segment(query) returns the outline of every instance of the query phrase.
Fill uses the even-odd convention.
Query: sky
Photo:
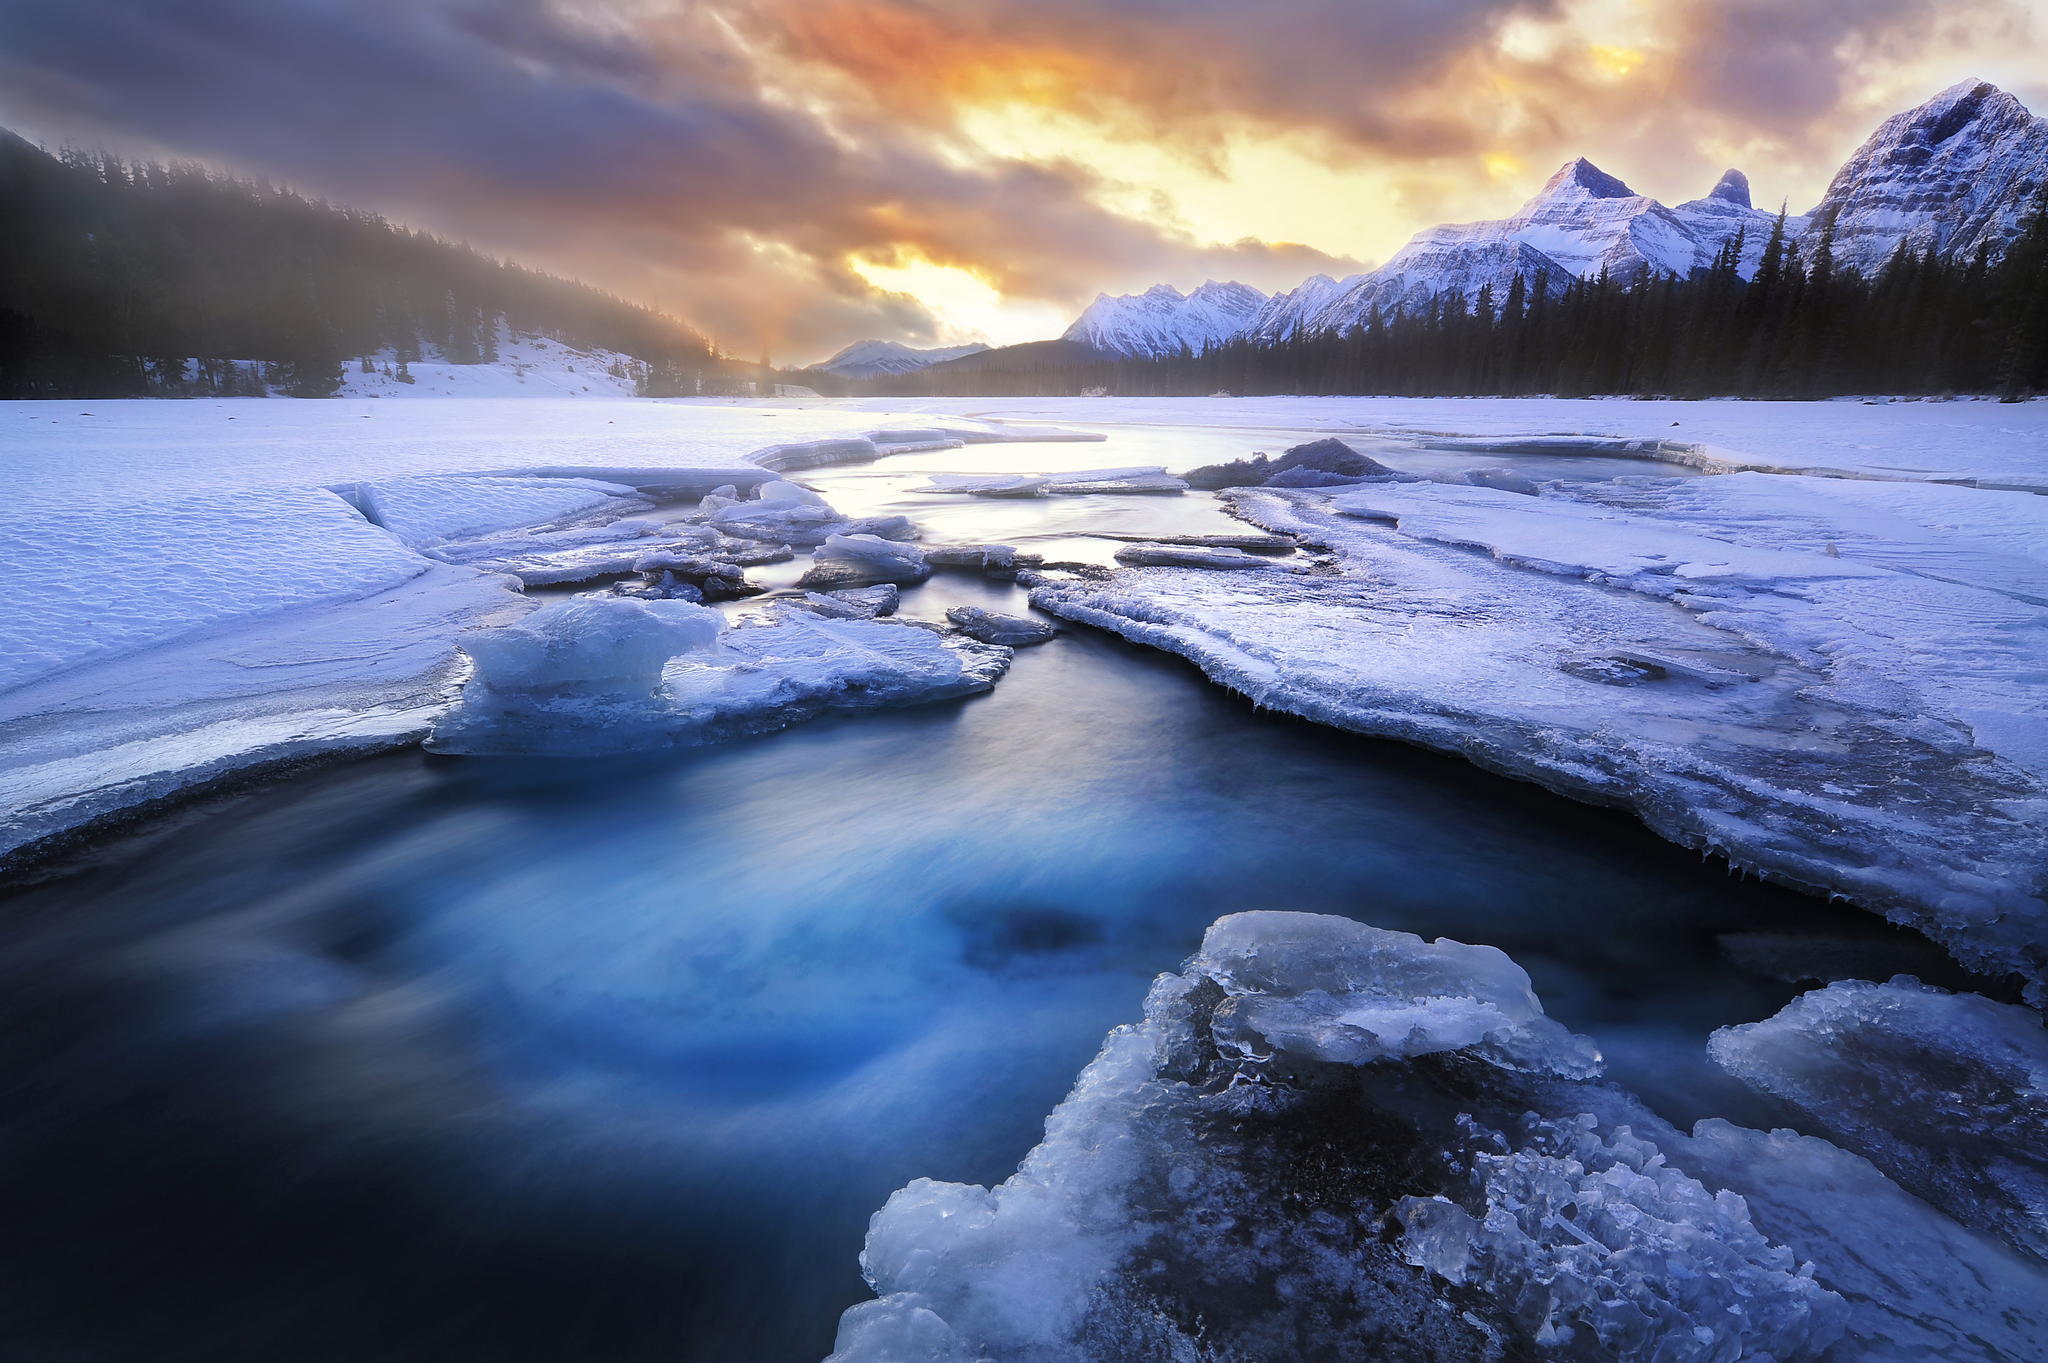
[[[1268,291],[1378,263],[1423,226],[1508,214],[1566,160],[1580,155],[1666,203],[1701,196],[1730,165],[1749,172],[1758,204],[1811,208],[1836,166],[1885,118],[1964,78],[1987,78],[2048,113],[2048,0],[804,0],[0,0],[0,123],[35,140],[213,164],[353,204],[676,312],[738,356],[801,365],[865,336],[929,345],[1055,336],[1095,294],[1235,278]]]

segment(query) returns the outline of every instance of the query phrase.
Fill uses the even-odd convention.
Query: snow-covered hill
[[[2048,120],[2036,116],[2011,95],[1989,83],[1972,80],[1951,87],[1919,107],[1888,119],[1838,172],[1813,216],[1814,223],[1834,222],[1836,260],[1866,273],[1880,268],[1902,244],[1917,252],[1930,248],[1947,258],[1968,258],[1986,246],[1995,258],[2011,242],[2048,181]]]
[[[343,382],[337,396],[393,398],[504,397],[631,397],[637,393],[637,377],[644,366],[630,355],[599,349],[583,350],[543,337],[515,333],[501,326],[494,360],[473,364],[451,364],[429,345],[423,357],[405,366],[412,382],[403,381],[395,354],[387,350],[371,357],[371,371],[365,373],[360,359],[351,359],[344,367]]]
[[[860,379],[913,372],[933,364],[982,352],[991,347],[981,343],[923,349],[916,349],[895,341],[868,339],[850,344],[827,360],[810,368],[848,378]]]
[[[1184,347],[1197,353],[1240,334],[1255,320],[1268,301],[1264,294],[1242,283],[1211,280],[1185,295],[1169,285],[1157,285],[1141,294],[1117,296],[1100,295],[1065,332],[1063,339],[1083,344],[1103,353],[1123,355],[1158,355],[1174,353]]]

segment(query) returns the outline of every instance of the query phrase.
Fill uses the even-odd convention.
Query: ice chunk
[[[757,453],[753,458],[763,466],[781,472],[838,465],[870,462],[879,457],[881,452],[875,441],[866,437],[840,437],[782,444]]]
[[[926,562],[936,567],[962,567],[979,569],[992,576],[1005,579],[1013,578],[1019,569],[1043,564],[1042,555],[1022,552],[1007,544],[969,544],[963,545],[926,546]]]
[[[872,587],[837,591],[828,593],[806,592],[801,603],[803,607],[828,618],[851,619],[869,619],[893,614],[898,607],[900,592],[895,584],[881,584]]]
[[[933,474],[928,485],[913,491],[938,494],[948,493],[1001,498],[1030,498],[1044,495],[1049,481],[1044,476],[1003,474],[985,475],[951,474]]]
[[[894,622],[828,619],[787,611],[766,622],[731,628],[718,612],[681,601],[592,596],[547,605],[511,627],[474,633],[463,640],[476,669],[457,706],[436,722],[428,746],[448,752],[583,755],[708,742],[777,728],[830,711],[848,711],[970,694],[991,687],[1011,657],[1009,651]]]
[[[1539,495],[1540,489],[1537,481],[1511,468],[1477,468],[1464,471],[1458,475],[1458,481],[1473,486],[1479,486],[1531,496]]]
[[[706,497],[695,514],[723,535],[776,544],[816,547],[832,535],[868,534],[891,539],[915,539],[916,527],[901,515],[862,519],[846,518],[814,491],[786,481],[764,483],[755,499],[742,501]]]
[[[1044,643],[1055,637],[1059,630],[1048,623],[1027,618],[996,614],[977,607],[963,606],[950,608],[946,612],[948,620],[965,634],[982,642],[1016,648]]]
[[[2048,1258],[2048,1036],[2038,1015],[2026,1008],[1929,987],[1903,975],[1886,984],[1847,980],[1803,995],[1767,1021],[1721,1029],[1709,1044],[1714,1060],[1746,1082],[1783,1098],[1809,1116],[1832,1141],[1863,1155],[1895,1180],[1967,1225],[1987,1229],[2037,1257]]]
[[[868,585],[878,583],[916,583],[927,579],[931,572],[922,550],[915,545],[885,539],[871,534],[829,534],[815,553],[816,567],[806,573],[800,584],[808,588]]]
[[[1050,495],[1123,494],[1179,494],[1187,489],[1188,484],[1157,466],[1144,466],[1056,473],[1047,475],[1044,491]]]
[[[1593,1063],[1590,1047],[1544,1017],[1519,969],[1498,952],[1303,914],[1253,912],[1221,920],[1185,969],[1153,984],[1142,1023],[1113,1031],[1014,1176],[994,1189],[920,1180],[899,1191],[873,1220],[862,1265],[880,1297],[844,1317],[834,1363],[967,1359],[1043,1363],[1058,1359],[1430,1360],[1446,1363],[1529,1357],[1666,1361],[1816,1357],[1842,1334],[1845,1305],[1751,1223],[1741,1198],[1716,1194],[1667,1164],[1655,1143],[1574,1106],[1610,1091],[1574,1078]],[[1402,1245],[1382,1231],[1398,1212],[1408,1224]]]
[[[1115,532],[1102,534],[1102,538],[1134,543],[1237,549],[1252,553],[1282,555],[1291,553],[1299,546],[1295,539],[1287,535],[1242,533],[1204,534],[1146,534]]]
[[[1847,1337],[1826,1357],[1843,1363],[1951,1363],[2028,1363],[2048,1357],[2048,1271],[1994,1237],[1965,1228],[1902,1189],[1864,1159],[1817,1138],[1782,1129],[1766,1133],[1707,1118],[1688,1135],[1659,1128],[1656,1140],[1673,1160],[1714,1188],[1741,1196],[1758,1228],[1813,1261],[1816,1279],[1844,1297],[1848,1307]]]
[[[1299,571],[1298,567],[1236,548],[1170,544],[1161,542],[1136,542],[1126,544],[1115,551],[1116,561],[1132,566],[1178,567],[1182,568]]]
[[[508,702],[544,704],[554,697],[605,698],[632,703],[653,697],[668,661],[679,653],[712,645],[725,628],[723,617],[707,608],[682,602],[578,599],[545,605],[517,623],[472,633],[462,643],[476,670],[466,691]]]
[[[1242,1069],[1283,1072],[1304,1062],[1356,1066],[1383,1059],[1407,1059],[1448,1051],[1468,1051],[1504,1067],[1583,1078],[1600,1073],[1599,1055],[1592,1045],[1546,1017],[1525,972],[1497,948],[1423,939],[1325,915],[1263,912],[1232,915],[1213,924],[1189,967],[1215,980],[1234,1001],[1212,1023],[1215,1046]]]
[[[1773,1243],[1753,1225],[1742,1198],[1712,1192],[1626,1126],[1605,1130],[1592,1114],[1562,1120],[1526,1117],[1514,1138],[1473,1123],[1466,1187],[1453,1196],[1406,1197],[1395,1208],[1408,1260],[1454,1285],[1477,1287],[1507,1310],[1518,1333],[1550,1357],[1575,1359],[1810,1358],[1844,1332],[1850,1311],[1843,1299],[1814,1281],[1791,1251]]]

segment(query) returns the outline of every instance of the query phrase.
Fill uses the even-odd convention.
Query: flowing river
[[[1701,1047],[1714,1026],[1766,1017],[1813,978],[1953,975],[1929,946],[1862,913],[1740,879],[1632,823],[1425,753],[1258,712],[1176,660],[1075,627],[1017,661],[988,697],[833,721],[703,751],[582,762],[437,758],[410,751],[316,770],[189,807],[10,891],[0,923],[0,1030],[11,1081],[0,1104],[0,1184],[11,1227],[1,1259],[17,1307],[0,1325],[20,1356],[85,1360],[597,1360],[614,1363],[821,1359],[841,1309],[864,1295],[856,1263],[868,1215],[910,1178],[1001,1180],[1109,1029],[1137,1017],[1149,978],[1178,964],[1216,916],[1247,908],[1299,908],[1502,947],[1529,971],[1551,1014],[1599,1041],[1615,1076],[1679,1122],[1712,1113],[1765,1125],[1780,1117],[1710,1070]],[[1106,444],[972,447],[802,475],[844,512],[911,514],[934,542],[1002,540],[1055,557],[1107,561],[1115,532],[1243,532],[1208,495],[980,500],[913,493],[928,471],[1045,471],[1160,462],[1176,469],[1298,442],[1298,432],[1117,430]],[[1677,473],[1604,458],[1477,458],[1372,447],[1386,461],[1419,470],[1509,464],[1541,477]],[[903,613],[930,619],[964,602],[1021,613],[1021,588],[944,571],[904,596]],[[802,563],[754,574],[783,587]]]

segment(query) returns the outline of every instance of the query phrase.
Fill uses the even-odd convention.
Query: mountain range
[[[913,372],[932,364],[980,353],[991,349],[988,345],[981,343],[923,349],[915,349],[895,341],[871,339],[850,344],[827,360],[809,368],[849,378],[860,379]]]
[[[1411,311],[1453,291],[1470,300],[1487,284],[1501,298],[1519,276],[1527,289],[1561,293],[1572,278],[1688,275],[1707,266],[1740,234],[1742,275],[1753,275],[1778,214],[1755,208],[1746,176],[1730,169],[1704,197],[1667,207],[1580,157],[1561,167],[1534,197],[1506,219],[1427,228],[1375,270],[1337,281],[1321,274],[1270,298],[1245,284],[1209,282],[1187,295],[1163,284],[1134,295],[1097,296],[1062,338],[1101,354],[1139,357],[1201,350],[1239,336],[1267,340],[1358,325],[1373,312]],[[1966,260],[1981,250],[1996,260],[2048,186],[2048,123],[1994,84],[1969,79],[1884,122],[1836,174],[1821,201],[1807,214],[1785,218],[1786,235],[1809,254],[1830,226],[1836,263],[1869,275],[1901,249]]]

